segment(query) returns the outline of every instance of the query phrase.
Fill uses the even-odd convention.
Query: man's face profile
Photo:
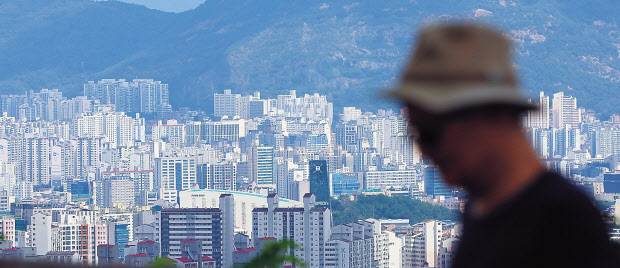
[[[459,186],[469,186],[478,183],[473,178],[479,179],[486,168],[494,164],[493,151],[490,147],[501,148],[503,136],[498,129],[506,126],[508,121],[501,118],[492,119],[484,115],[485,111],[479,112],[463,112],[458,114],[442,115],[432,115],[408,105],[409,120],[413,128],[412,136],[424,156],[436,164],[441,171],[444,179],[448,184]]]

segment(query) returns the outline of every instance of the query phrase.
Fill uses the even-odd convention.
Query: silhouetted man
[[[586,195],[559,175],[546,171],[521,129],[520,119],[523,112],[535,108],[520,92],[510,57],[510,44],[501,33],[476,24],[441,24],[428,27],[421,32],[414,54],[398,88],[390,92],[409,107],[410,121],[415,131],[413,137],[424,155],[438,166],[446,183],[464,187],[470,195],[463,217],[463,233],[452,264],[454,268],[518,267],[620,267],[601,214]]]

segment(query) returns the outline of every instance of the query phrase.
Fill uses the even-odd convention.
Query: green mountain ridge
[[[236,92],[247,93],[259,90],[266,96],[274,96],[291,89],[298,89],[298,94],[318,92],[327,95],[337,107],[355,106],[370,110],[392,107],[394,103],[378,98],[380,90],[395,84],[408,57],[416,29],[425,23],[460,18],[473,18],[496,25],[507,32],[514,39],[516,64],[524,87],[532,97],[540,90],[550,93],[562,91],[579,98],[579,105],[606,115],[620,112],[620,33],[616,19],[620,6],[610,0],[597,0],[588,2],[547,0],[415,1],[396,0],[376,1],[239,1],[208,0],[196,9],[180,13],[169,13],[149,9],[142,6],[112,1],[63,0],[59,1],[31,0],[0,3],[0,65],[0,94],[15,93],[43,88],[59,88],[69,96],[80,95],[84,81],[108,78],[153,78],[170,84],[171,105],[176,108],[184,106],[211,111],[213,94],[229,88]]]

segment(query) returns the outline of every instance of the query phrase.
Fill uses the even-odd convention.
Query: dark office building
[[[324,160],[313,160],[309,162],[309,172],[310,192],[314,194],[317,202],[328,202],[330,198],[329,179],[329,175],[327,166],[327,162]]]
[[[201,250],[201,256],[211,258],[216,261],[217,267],[232,267],[232,253],[234,249],[234,203],[232,195],[228,194],[221,194],[219,201],[219,208],[178,208],[162,209],[158,217],[157,222],[159,225],[159,233],[161,248],[161,255],[165,257],[180,258],[184,256],[184,251],[188,251],[183,246],[183,241],[198,241],[195,250]]]
[[[180,244],[182,240],[191,239],[196,239],[202,241],[202,255],[211,257],[220,263],[222,258],[221,254],[222,250],[222,212],[217,208],[189,208],[185,209],[163,209],[160,216],[161,232],[161,255],[176,258],[183,256]]]

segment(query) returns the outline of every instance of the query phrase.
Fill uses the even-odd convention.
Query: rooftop
[[[103,171],[102,173],[106,174],[111,173],[141,173],[154,172],[154,170],[140,170],[136,171]]]
[[[148,257],[148,255],[144,253],[140,253],[138,254],[132,254],[129,256],[134,257]]]
[[[236,191],[223,190],[209,189],[193,189],[195,190],[191,190],[181,191],[184,192],[196,193],[205,192],[209,192],[220,193],[224,194],[224,193],[236,195],[250,196],[254,197],[267,198],[267,196],[258,194],[244,192]],[[279,198],[279,202],[298,202],[296,201],[283,198]]]
[[[189,263],[194,262],[196,261],[187,258],[182,257],[178,258],[175,259],[183,263]]]
[[[274,212],[304,212],[304,208],[276,208],[275,207]]]
[[[215,261],[215,260],[207,256],[202,256],[202,261]]]
[[[47,255],[72,255],[76,254],[76,252],[66,251],[50,251],[45,254]]]
[[[199,212],[203,213],[205,212],[218,213],[222,211],[218,208],[166,208],[161,210],[162,213],[168,213],[183,212],[187,213],[188,212]]]

